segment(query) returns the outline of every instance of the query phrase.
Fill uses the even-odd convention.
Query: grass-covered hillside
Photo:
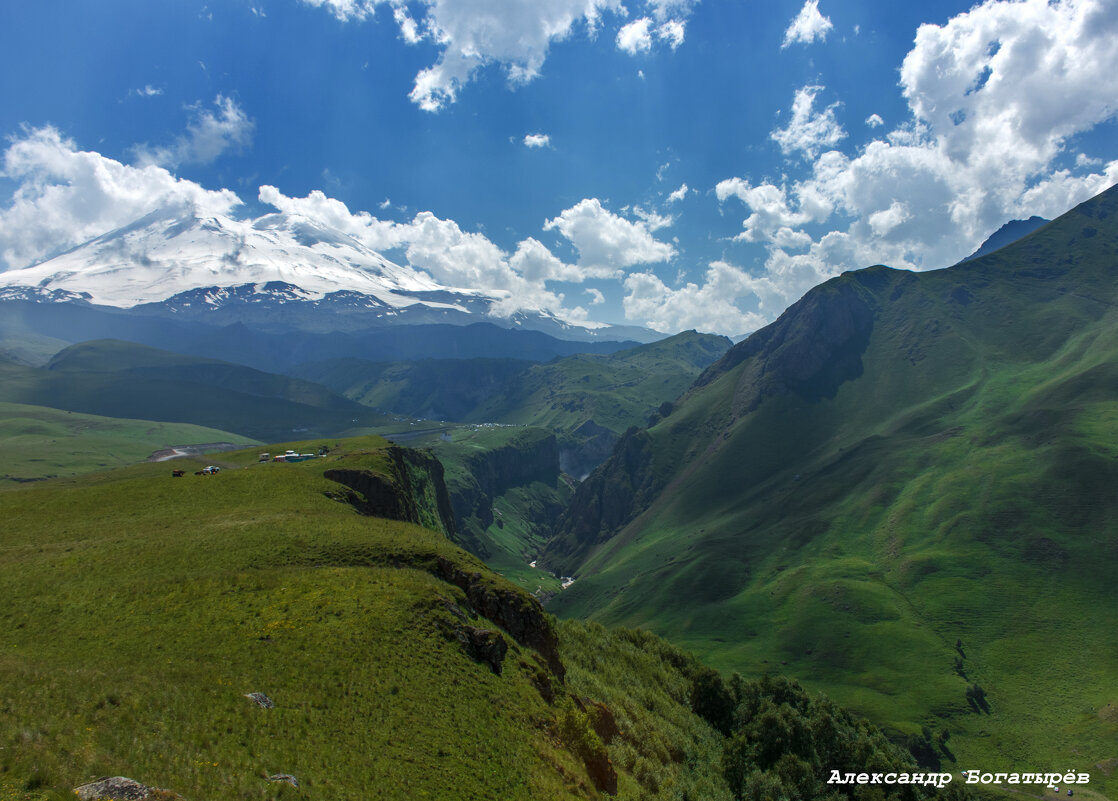
[[[671,645],[641,632],[613,632],[568,621],[558,628],[532,598],[450,543],[439,467],[429,456],[369,439],[274,444],[269,451],[329,452],[302,463],[258,463],[258,448],[208,458],[223,468],[219,474],[172,477],[170,465],[148,464],[0,490],[0,696],[0,798],[40,801],[74,798],[72,789],[107,776],[124,776],[184,799],[635,799],[731,799],[754,787],[785,787],[784,798],[822,797],[827,768],[836,765],[915,765],[871,728],[788,685],[729,683]],[[807,727],[821,735],[776,745],[756,738],[770,726]],[[932,796],[909,788],[890,797],[912,799]]]
[[[187,424],[132,420],[81,414],[38,406],[0,403],[0,481],[29,481],[88,472],[131,464],[145,460],[155,452],[180,446],[216,444],[249,445],[253,440],[228,432]]]
[[[731,345],[727,338],[690,331],[649,344],[606,355],[580,354],[541,364],[505,359],[434,360],[400,363],[376,363],[351,359],[302,365],[294,374],[319,383],[373,408],[414,417],[463,422],[493,422],[546,428],[560,435],[565,471],[580,476],[604,459],[616,438],[631,426],[642,426],[667,403],[679,396],[704,369],[718,359]]]
[[[695,651],[715,666],[754,675],[778,668],[899,732],[947,734],[958,765],[1027,770],[1051,763],[1091,773],[1096,787],[1112,794],[1118,781],[1118,646],[1113,635],[1118,608],[1118,268],[1118,190],[1113,189],[1009,247],[955,268],[919,275],[879,267],[843,275],[812,291],[777,321],[729,351],[655,427],[626,436],[609,461],[582,485],[543,563],[579,579],[552,607],[561,614],[649,628]]]
[[[192,424],[230,431],[256,440],[290,439],[295,431],[314,435],[334,435],[347,430],[379,423],[383,419],[366,408],[308,381],[262,372],[227,362],[186,356],[117,340],[99,340],[66,347],[40,369],[0,360],[0,401],[40,406],[103,416]]]
[[[0,776],[51,798],[71,797],[70,788],[105,775],[122,775],[193,798],[576,798],[591,795],[587,768],[559,739],[554,699],[561,686],[554,632],[534,601],[452,545],[441,531],[357,513],[358,504],[405,493],[398,450],[374,438],[334,447],[326,457],[298,464],[258,463],[256,450],[221,455],[218,475],[173,478],[167,465],[147,465],[1,492],[0,581],[2,588],[0,671],[5,706],[0,715]],[[293,774],[299,789],[267,781],[275,774]],[[244,695],[264,692],[276,707],[263,709]],[[348,475],[346,485],[324,477],[334,470]],[[365,487],[351,477],[363,473],[370,477]]]

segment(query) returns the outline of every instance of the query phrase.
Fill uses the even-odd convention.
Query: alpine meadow
[[[845,801],[1118,801],[1118,0],[934,0],[921,4],[817,0],[291,0],[42,2],[0,13],[0,293],[0,801]]]

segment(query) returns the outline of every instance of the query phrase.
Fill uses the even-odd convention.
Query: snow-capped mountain
[[[163,301],[194,290],[218,288],[206,296],[206,302],[218,307],[228,295],[221,288],[255,286],[274,300],[283,300],[264,287],[282,285],[291,286],[289,300],[317,300],[333,292],[346,291],[375,298],[379,305],[402,309],[417,302],[416,294],[447,291],[427,275],[392,262],[351,237],[296,215],[272,214],[244,222],[221,216],[202,216],[172,208],[159,209],[134,222],[33,267],[0,273],[0,286],[63,290],[82,295],[94,304],[126,308]],[[452,294],[466,300],[495,300],[472,290],[453,289]]]
[[[442,326],[413,336],[447,343],[420,351],[428,356],[447,355],[463,347],[464,326],[484,322],[503,329],[548,334],[551,338],[585,343],[648,342],[661,337],[644,329],[567,320],[545,309],[523,309],[512,314],[493,314],[494,307],[509,298],[503,290],[482,291],[442,286],[425,273],[395,263],[347,234],[298,215],[275,213],[247,221],[165,207],[37,265],[0,273],[0,301],[26,332],[67,341],[112,337],[209,356],[226,354],[230,346],[220,335],[205,332],[246,325],[258,351],[268,351],[266,360],[250,351],[248,334],[239,337],[243,363],[269,367],[299,358],[317,358],[333,351],[384,358],[407,348],[357,344],[384,340],[369,333],[401,326]],[[525,346],[506,344],[480,354],[523,354]],[[346,340],[306,339],[337,334],[355,335]]]

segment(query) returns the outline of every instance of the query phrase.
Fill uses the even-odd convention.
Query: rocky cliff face
[[[464,591],[471,612],[493,621],[519,644],[537,651],[557,678],[562,679],[565,671],[559,657],[558,640],[550,619],[536,599],[512,585],[497,581],[442,555],[418,553],[387,553],[379,556],[364,552],[318,551],[301,555],[315,564],[383,564],[421,569]],[[390,476],[367,470],[335,468],[324,471],[325,477],[346,487],[343,498],[362,514],[413,523],[441,532],[453,539],[456,531],[454,515],[441,463],[429,453],[392,445],[384,451],[389,458]],[[549,466],[553,476],[558,457],[554,436],[541,437],[536,447],[521,452],[514,448],[499,449],[505,453],[479,453],[480,475],[485,487],[493,492],[503,491],[506,482],[518,483]],[[487,631],[467,626],[454,630],[469,654],[488,663],[498,674],[505,653],[503,640]]]
[[[622,436],[609,459],[597,469],[580,485],[558,524],[556,537],[549,543],[541,559],[545,565],[569,571],[596,545],[606,540],[632,518],[640,508],[651,501],[660,486],[653,477],[651,469],[653,458],[651,439],[647,432],[633,427]]]
[[[488,528],[494,521],[493,500],[510,489],[537,481],[555,485],[559,471],[559,447],[555,436],[538,429],[533,429],[496,448],[472,453],[461,459],[461,474],[450,482],[449,495],[454,514],[459,524],[456,542],[484,559],[489,554],[475,534]],[[542,524],[555,522],[561,509],[557,503],[553,509],[545,510],[545,520],[531,521]]]
[[[445,482],[443,465],[429,453],[393,446],[386,450],[391,466],[391,476],[386,476],[367,470],[337,468],[326,470],[323,476],[348,488],[343,498],[362,514],[418,524],[441,532],[453,540],[456,530],[454,512]]]
[[[472,572],[444,557],[439,557],[432,572],[443,580],[460,588],[465,593],[472,610],[496,623],[519,644],[534,649],[543,657],[552,673],[561,680],[565,677],[565,670],[559,655],[558,639],[550,619],[537,600],[524,592],[511,586],[501,586],[485,579],[480,572]]]
[[[566,436],[559,455],[560,465],[563,472],[582,480],[596,467],[608,459],[619,437],[616,433],[590,419]]]

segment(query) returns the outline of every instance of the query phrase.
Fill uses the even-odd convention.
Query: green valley
[[[782,0],[307,0],[24,2],[0,3],[0,429],[0,801],[1118,801],[1118,0]]]
[[[1112,279],[1118,248],[1118,191],[1112,190],[1005,248],[945,270],[914,274],[880,266],[844,274],[812,290],[775,322],[739,343],[691,332],[609,355],[576,355],[539,363],[500,359],[382,363],[343,360],[303,364],[299,379],[111,339],[69,345],[38,367],[0,359],[7,475],[36,482],[0,491],[7,640],[0,786],[35,801],[102,774],[128,773],[188,797],[360,797],[381,776],[386,797],[443,797],[461,781],[469,797],[812,798],[858,791],[823,782],[835,765],[901,770],[915,757],[923,770],[1068,771],[1091,773],[1083,798],[1112,795],[1118,718],[1115,575],[1118,462],[1118,293]],[[103,470],[177,444],[259,444],[258,448]],[[259,458],[291,449],[306,459],[289,465]],[[254,708],[244,697],[259,691],[276,701],[275,709]],[[193,475],[206,463],[223,468],[216,476]],[[268,781],[290,773],[300,786]]]
[[[1092,788],[1112,793],[1118,729],[1118,652],[1111,623],[1118,617],[1118,506],[1117,333],[1118,190],[1112,189],[1007,248],[951,269],[915,274],[878,267],[842,275],[811,291],[773,324],[742,342],[703,374],[668,417],[646,431],[629,432],[606,463],[581,485],[541,562],[578,579],[551,607],[561,615],[651,629],[722,669],[754,675],[786,671],[901,734],[926,729],[947,734],[961,764],[1022,771],[1057,764],[1092,773]]]
[[[701,372],[730,348],[728,338],[689,331],[656,342],[607,355],[579,354],[541,364],[505,359],[431,360],[395,363],[375,363],[353,359],[305,364],[293,372],[302,378],[319,382],[361,403],[383,411],[415,417],[470,423],[499,423],[541,427],[555,432],[560,438],[560,454],[564,471],[580,478],[605,458],[618,437],[631,426],[642,426],[666,404],[678,397]]]

